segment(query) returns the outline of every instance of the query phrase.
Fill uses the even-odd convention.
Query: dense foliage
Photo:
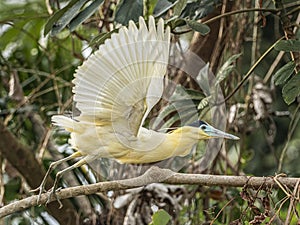
[[[0,136],[0,151],[4,144],[11,154],[0,153],[1,171],[0,197],[2,206],[30,195],[29,191],[42,181],[34,171],[43,171],[49,163],[73,152],[67,143],[68,133],[52,127],[50,121],[52,114],[69,113],[73,111],[72,92],[72,80],[75,69],[122,25],[127,25],[129,20],[138,21],[139,16],[147,17],[151,15],[164,18],[172,31],[172,47],[168,77],[172,82],[166,85],[166,96],[151,113],[145,125],[162,131],[189,123],[200,117],[214,124],[219,124],[211,111],[221,102],[225,110],[217,118],[223,121],[223,129],[236,134],[241,138],[239,143],[227,142],[209,154],[201,151],[206,148],[204,143],[199,143],[198,150],[174,167],[184,172],[237,175],[272,176],[281,173],[296,177],[300,175],[299,159],[300,149],[299,103],[300,87],[300,33],[299,29],[300,2],[292,0],[259,1],[179,0],[123,0],[119,1],[99,0],[29,0],[19,1],[1,0],[0,5],[0,116],[1,132],[6,129],[13,134],[11,140],[5,140]],[[75,211],[70,223],[88,224],[155,224],[219,224],[295,224],[300,221],[299,190],[293,204],[291,198],[293,190],[282,189],[253,190],[247,187],[239,188],[193,186],[172,186],[159,184],[127,192],[121,191],[74,198],[60,210],[55,206],[49,208],[41,206],[5,217],[5,224],[62,224],[66,221],[63,215]],[[74,186],[108,179],[110,172],[115,179],[120,169],[112,163],[102,160],[99,174],[85,166],[64,177],[61,186]],[[35,161],[26,165],[20,151],[13,158],[14,142],[24,145]],[[196,76],[187,73],[195,56],[201,60],[201,67],[195,66]],[[137,168],[128,166],[122,175],[132,177]],[[198,79],[201,74],[215,78],[212,85],[210,80]],[[185,52],[194,52],[193,58]]]

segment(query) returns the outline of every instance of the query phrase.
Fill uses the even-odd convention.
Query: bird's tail
[[[74,132],[76,126],[78,122],[74,120],[71,118],[61,115],[55,115],[54,117],[53,115],[51,119],[53,124],[57,126],[60,126],[64,128],[68,131],[70,132]]]

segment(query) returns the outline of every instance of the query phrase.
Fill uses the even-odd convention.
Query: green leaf
[[[28,21],[26,20],[24,20],[14,24],[14,26],[9,26],[6,31],[2,33],[1,37],[0,48],[4,53],[5,48],[13,43],[17,44],[18,43],[22,40],[20,37],[23,36],[23,33],[18,30],[25,26]]]
[[[300,41],[298,40],[282,40],[280,41],[276,44],[274,48],[279,51],[284,51],[289,52],[291,51],[296,52],[300,52]]]
[[[145,16],[150,17],[148,16],[153,15],[154,10],[157,4],[158,0],[147,0],[145,4],[146,9],[147,7],[146,13],[147,11],[147,15]]]
[[[50,32],[53,27],[55,22],[57,22],[58,19],[62,17],[62,15],[70,8],[68,7],[72,7],[72,5],[73,5],[78,1],[76,0],[72,0],[67,6],[60,10],[55,12],[48,20],[46,24],[45,25],[44,30],[44,34],[45,36]]]
[[[177,114],[175,114],[175,115],[171,117],[165,122],[164,123],[161,127],[160,129],[163,130],[169,128],[171,128],[173,124],[174,124],[180,121],[180,116]]]
[[[160,129],[168,128],[174,124],[175,123],[179,122],[184,124],[189,123],[196,120],[198,116],[196,106],[194,102],[190,100],[179,100],[163,108],[163,109],[156,118],[152,125],[151,124],[151,128],[156,130],[158,129],[160,124],[163,122],[163,124]]]
[[[292,103],[295,99],[297,97],[300,95],[300,72],[299,72],[293,76],[284,86],[282,90],[282,92],[284,100],[288,105]]]
[[[93,14],[103,2],[105,0],[96,0],[88,6],[83,10],[71,21],[69,27],[70,25],[70,31],[74,31],[78,25],[79,25]]]
[[[123,25],[127,25],[130,20],[137,22],[139,17],[142,16],[143,16],[143,0],[122,0],[117,6],[115,17],[115,21],[122,24]]]
[[[294,61],[290,61],[278,70],[274,75],[274,77],[275,85],[279,85],[285,83],[289,78],[292,74],[294,70],[296,65]]]
[[[179,113],[178,111],[179,118],[180,116],[180,121],[181,125],[185,125],[190,124],[198,119],[198,113],[195,104],[189,104],[185,109],[181,109]]]
[[[172,95],[169,100],[170,101],[175,101],[189,99],[189,96],[184,87],[180,85],[177,85]]]
[[[151,126],[152,127],[150,128],[155,130],[159,128],[160,122],[161,124],[164,120],[164,118],[168,117],[170,114],[171,116],[171,114],[176,112],[176,109],[174,105],[168,105],[161,110],[158,116],[158,118],[157,116]]]
[[[205,97],[203,93],[196,90],[186,89],[180,85],[177,85],[175,90],[169,100],[169,104],[160,111],[158,116],[152,124],[151,128],[157,130],[163,121],[164,123],[161,128],[168,128],[172,125],[178,122],[182,124],[188,124],[198,119],[197,104]]]
[[[208,63],[203,67],[201,68],[196,78],[196,80],[201,89],[206,95],[210,95],[211,91],[211,87],[210,85],[209,78],[211,73],[209,67],[209,63]]]
[[[205,95],[201,92],[197,90],[190,89],[186,89],[186,91],[188,94],[190,98],[190,99],[194,100],[198,100],[201,101],[204,97],[205,99]]]
[[[208,25],[198,22],[194,20],[187,20],[187,22],[188,26],[194,30],[194,31],[198,32],[202,35],[205,35],[209,33],[210,31],[210,29]]]
[[[153,214],[152,219],[152,223],[151,221],[150,225],[165,225],[170,221],[171,217],[165,210],[161,209],[159,210]]]
[[[235,67],[231,65],[237,58],[241,56],[241,52],[240,54],[236,54],[230,57],[222,66],[219,70],[216,76],[215,86],[221,83]]]
[[[170,98],[169,101],[176,102],[174,101],[187,100],[201,100],[206,96],[203,93],[196,90],[189,89],[185,89],[183,86],[179,85],[177,85],[174,92]]]
[[[57,34],[67,26],[70,22],[78,13],[81,8],[88,0],[78,0],[80,1],[75,1],[77,2],[70,7],[69,5],[71,4],[68,4],[65,8],[67,7],[67,9],[59,19],[55,22],[53,24],[51,32],[51,36],[52,34],[53,36]]]
[[[198,106],[198,109],[201,110],[205,108],[207,106],[208,106],[209,103],[212,97],[211,95],[209,96],[208,96],[202,99]]]
[[[172,19],[171,17],[168,21],[167,19],[167,25],[171,27],[171,30],[173,30],[177,27],[184,26],[186,26],[186,20],[181,18],[172,17]]]
[[[110,38],[112,34],[118,31],[120,29],[115,29],[109,32],[101,33],[94,38],[92,40],[89,45],[90,46],[96,45],[94,44],[100,45],[104,43],[106,39]]]
[[[18,197],[19,191],[21,187],[21,179],[18,177],[10,179],[9,180],[5,185],[4,184],[5,190],[4,195],[5,193],[5,198],[7,201],[11,201],[16,199]]]
[[[180,16],[182,12],[185,8],[187,4],[187,0],[178,0],[178,1],[174,8],[174,16],[178,16],[178,17]]]
[[[175,6],[177,2],[176,1],[173,3],[167,0],[159,0],[156,5],[153,14],[154,12],[154,17],[159,17],[166,13],[166,12],[174,6]]]
[[[194,107],[195,109],[195,105],[194,102],[190,99],[186,99],[188,100],[180,100],[172,103],[172,105],[174,105],[177,111],[180,112],[186,110],[188,108],[192,108]]]

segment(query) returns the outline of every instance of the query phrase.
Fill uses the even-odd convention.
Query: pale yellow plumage
[[[164,28],[164,21],[160,19],[156,27],[154,17],[149,17],[148,28],[143,18],[139,18],[139,28],[131,21],[128,28],[123,27],[100,47],[98,51],[79,67],[75,75],[73,92],[76,106],[80,111],[80,115],[71,119],[63,115],[52,116],[53,124],[63,127],[71,133],[70,143],[77,152],[70,156],[57,162],[52,163],[46,176],[60,163],[76,157],[82,156],[81,160],[57,174],[54,186],[55,187],[60,176],[65,172],[100,157],[113,158],[122,163],[148,163],[163,160],[175,156],[184,156],[188,154],[193,146],[201,139],[205,139],[213,137],[222,137],[236,139],[238,137],[221,132],[202,122],[200,127],[186,126],[169,133],[161,133],[143,128],[142,125],[153,106],[160,100],[163,92],[163,80],[167,70],[169,56],[170,36],[170,27]],[[40,187],[40,194],[44,186],[45,178]]]
[[[76,72],[74,82],[74,99],[76,106],[81,112],[80,116],[71,119],[64,116],[53,116],[52,120],[56,125],[64,127],[71,132],[70,144],[84,156],[87,162],[99,157],[112,157],[122,162],[122,156],[129,151],[131,156],[133,151],[142,152],[141,154],[149,153],[165,141],[166,135],[142,128],[142,124],[150,111],[156,103],[160,100],[163,90],[163,80],[167,70],[170,41],[170,32],[169,27],[164,31],[164,22],[162,19],[158,22],[157,29],[153,17],[149,17],[148,29],[143,18],[139,19],[139,30],[131,20],[128,29],[123,27],[100,47],[98,51],[87,60]],[[157,154],[155,161],[161,160]]]

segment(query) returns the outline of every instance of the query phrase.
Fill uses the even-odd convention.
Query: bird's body
[[[51,164],[47,173],[39,188],[40,192],[43,190],[47,175],[59,164],[73,158],[82,157],[79,161],[67,168],[57,173],[53,193],[61,175],[68,171],[99,158],[112,158],[122,163],[150,163],[160,161],[175,156],[186,156],[195,144],[200,140],[217,137],[222,137],[232,139],[239,139],[234,136],[220,131],[203,122],[195,126],[185,126],[177,129],[170,133],[162,133],[147,129],[142,126],[150,111],[161,98],[163,93],[163,81],[167,71],[170,43],[170,27],[164,28],[164,22],[161,18],[156,26],[154,18],[150,15],[148,27],[143,18],[139,18],[139,28],[130,20],[128,28],[121,27],[118,33],[114,33],[104,44],[77,69],[73,83],[74,100],[81,115],[71,118],[61,115],[53,116],[52,120],[55,125],[63,127],[71,133],[70,144],[76,152],[72,155]]]
[[[167,159],[172,157],[179,156],[185,156],[190,153],[192,148],[199,140],[199,134],[197,128],[189,127],[186,126],[176,130],[171,133],[167,133],[165,134],[145,129],[145,136],[147,136],[147,132],[156,132],[153,135],[154,138],[146,138],[139,143],[141,147],[146,145],[153,146],[153,143],[157,143],[157,146],[151,150],[145,152],[141,149],[137,151],[133,148],[129,149],[128,153],[118,160],[122,163],[150,163],[159,161]]]
[[[103,125],[96,126],[92,123],[81,122],[73,120],[64,116],[56,116],[55,119],[57,121],[71,133],[70,143],[74,149],[79,150],[82,156],[87,156],[86,160],[88,162],[98,158],[112,158],[121,163],[150,163],[159,161],[176,156],[184,156],[188,154],[192,148],[201,138],[201,130],[195,127],[185,126],[168,133],[161,133],[141,127],[138,137],[128,137],[126,134],[118,132],[112,129],[111,126]]]

